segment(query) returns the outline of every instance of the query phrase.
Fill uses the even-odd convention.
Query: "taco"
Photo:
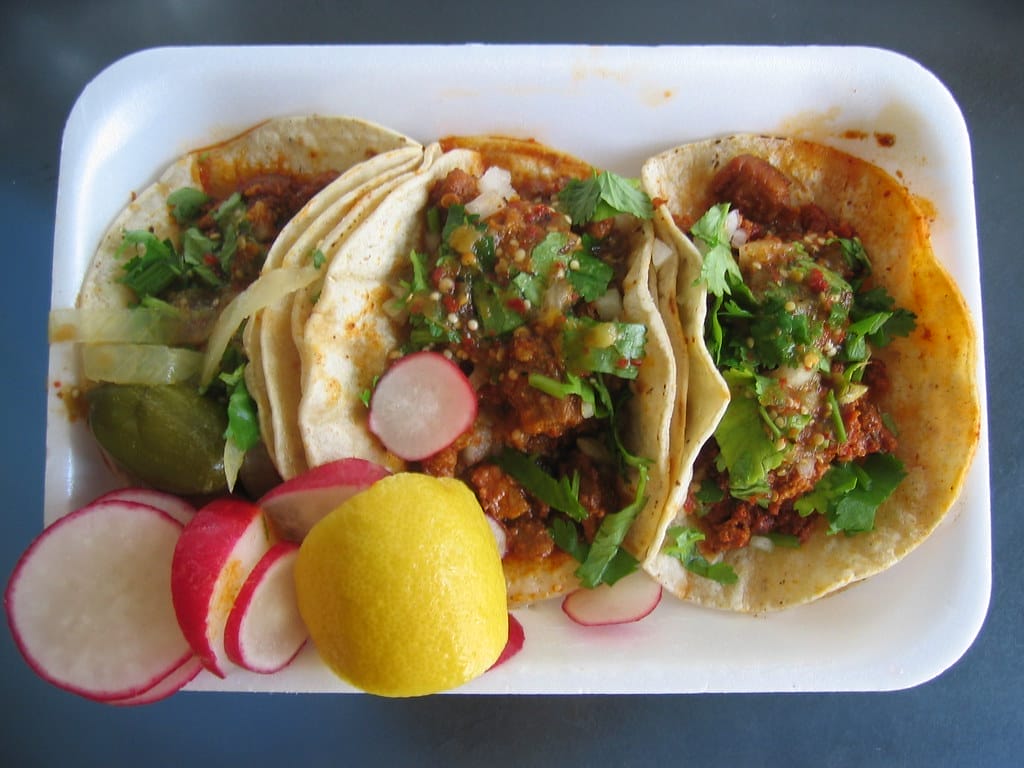
[[[662,305],[676,303],[680,320],[671,328],[677,354],[688,360],[685,422],[673,429],[671,523],[647,570],[682,599],[717,608],[759,613],[807,602],[890,567],[922,542],[939,524],[959,494],[980,434],[974,331],[963,299],[931,250],[927,219],[906,189],[881,169],[837,150],[807,141],[743,135],[680,146],[648,160],[642,169],[642,186],[659,204],[655,219],[657,234],[676,251],[659,273]]]
[[[280,478],[268,457],[276,457],[262,350],[250,345],[255,364],[250,366],[237,329],[262,304],[284,296],[315,279],[312,267],[263,279],[264,262],[274,262],[345,195],[370,183],[392,166],[422,156],[422,147],[407,137],[361,119],[311,116],[269,120],[230,140],[184,154],[124,208],[106,232],[90,264],[73,311],[55,313],[51,335],[56,340],[81,340],[91,429],[117,468],[133,480],[181,494],[210,494],[227,489],[240,469],[253,496]],[[264,441],[256,425],[258,409]]]
[[[510,604],[521,605],[583,585],[614,582],[646,557],[663,516],[669,430],[676,378],[670,342],[652,292],[650,202],[632,184],[536,142],[498,137],[456,137],[441,141],[442,154],[396,187],[337,250],[304,330],[299,428],[310,464],[353,455],[390,466],[463,479],[504,533],[509,546],[504,561]],[[368,429],[368,403],[375,381],[399,356],[423,349],[446,353],[468,374],[479,403],[474,424],[448,447],[420,461],[407,462],[390,453]]]

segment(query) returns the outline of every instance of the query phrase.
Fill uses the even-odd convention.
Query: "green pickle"
[[[225,492],[227,488],[223,458],[227,417],[224,407],[201,395],[194,387],[179,385],[136,385],[102,384],[88,393],[88,416],[91,430],[107,454],[127,472],[143,483],[164,491],[184,495],[199,495]]]

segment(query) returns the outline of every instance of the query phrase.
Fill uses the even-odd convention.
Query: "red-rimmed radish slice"
[[[225,677],[230,663],[224,650],[224,634],[227,617],[245,580],[272,543],[262,510],[257,505],[231,497],[216,500],[199,509],[193,519],[183,530],[175,548],[171,568],[171,590],[174,607],[181,629],[196,655],[207,669],[219,677]]]
[[[203,669],[202,664],[196,656],[190,656],[186,661],[164,678],[145,691],[134,696],[110,701],[106,703],[116,706],[135,706],[153,703],[166,699],[181,689],[195,678]]]
[[[196,508],[189,502],[175,495],[153,489],[132,487],[116,489],[107,493],[100,497],[96,501],[120,500],[133,502],[150,506],[163,511],[183,525],[187,524],[195,514]]]
[[[120,500],[92,503],[54,522],[38,536],[16,564],[5,594],[7,617],[17,646],[31,667],[46,680],[66,690],[101,701],[132,697],[151,689],[193,655],[178,625],[172,603],[170,581],[172,556],[183,529],[180,523],[153,507]]]
[[[299,613],[294,580],[294,565],[299,547],[291,542],[279,542],[268,551],[250,574],[238,595],[227,621],[225,631],[225,649],[228,656],[234,663],[248,670],[259,673],[273,673],[287,666],[299,652],[308,638],[308,632]]]
[[[493,669],[506,662],[522,650],[525,640],[525,633],[522,625],[515,616],[509,613],[508,618],[509,623],[508,640],[502,652],[488,671]]]
[[[407,461],[418,461],[433,455],[448,446],[471,426],[477,414],[477,396],[469,380],[456,364],[442,355],[434,352],[417,352],[398,359],[382,376],[375,387],[370,404],[369,428],[390,452]]]
[[[654,610],[661,600],[662,590],[660,585],[643,572],[636,572],[619,580],[613,586],[601,585],[593,589],[579,589],[572,592],[563,599],[562,609],[572,620],[581,625],[594,626],[635,622],[644,618]]]
[[[273,523],[276,532],[282,537],[291,541],[300,542],[316,522],[354,494],[366,489],[375,482],[390,474],[388,469],[367,460],[355,458],[345,458],[324,464],[311,469],[278,485],[259,500],[258,504]]]

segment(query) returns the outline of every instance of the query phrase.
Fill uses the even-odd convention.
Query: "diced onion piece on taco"
[[[393,454],[407,461],[418,461],[433,455],[450,445],[471,426],[477,414],[478,401],[470,381],[457,365],[442,354],[431,352],[418,352],[400,359],[387,370],[376,385],[370,404],[369,428]]]
[[[174,312],[160,309],[113,307],[91,308],[62,308],[51,311],[49,318],[49,339],[50,343],[71,342],[84,342],[88,343],[111,342],[150,344],[174,344],[181,336],[183,322]]]
[[[511,183],[511,173],[507,170],[495,166],[488,169],[479,180],[478,184],[479,194],[473,200],[466,204],[466,213],[478,215],[483,219],[490,216],[506,205],[508,200],[519,197]]]
[[[90,344],[83,347],[83,365],[85,377],[90,381],[129,384],[155,385],[182,383],[195,380],[203,363],[203,354],[192,350],[161,345],[133,344]]]
[[[262,275],[232,300],[217,319],[207,344],[200,382],[202,386],[208,385],[216,373],[222,357],[230,341],[242,322],[260,310],[313,283],[323,273],[315,267],[280,268]]]

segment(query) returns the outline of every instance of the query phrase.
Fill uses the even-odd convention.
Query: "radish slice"
[[[93,503],[58,520],[42,532],[18,561],[5,593],[5,608],[16,644],[30,666],[46,680],[64,689],[101,702],[132,697],[148,691],[182,665],[193,654],[179,627],[173,607],[170,582],[172,557],[183,526],[161,510],[135,503],[112,500]]]
[[[309,470],[280,484],[261,498],[258,504],[273,523],[276,531],[282,538],[300,543],[315,523],[354,494],[366,489],[375,482],[390,474],[388,469],[369,461],[356,458],[347,458],[327,463]]]
[[[370,406],[369,428],[390,452],[407,461],[418,461],[433,455],[448,446],[471,426],[477,414],[477,397],[469,380],[457,365],[442,355],[434,352],[417,352],[397,360],[383,375],[375,387]]]
[[[562,610],[576,623],[587,626],[619,624],[639,621],[651,613],[661,601],[662,587],[643,572],[636,572],[617,581],[613,586],[603,585],[593,589],[578,589],[566,596],[562,603]]]
[[[213,501],[201,508],[183,530],[175,548],[171,565],[171,594],[176,615],[183,634],[205,667],[219,677],[224,678],[230,668],[224,646],[224,634],[227,618],[244,581],[272,545],[263,511],[255,505],[238,498],[224,497]]]
[[[525,632],[520,622],[509,612],[508,617],[509,625],[508,640],[504,649],[492,666],[487,670],[489,671],[501,665],[520,652],[525,642]]]
[[[133,502],[153,507],[166,513],[183,525],[187,524],[195,514],[196,509],[192,504],[177,496],[157,490],[145,488],[120,488],[109,492],[100,497],[95,501],[109,501],[116,500]]]
[[[135,706],[157,702],[169,697],[181,689],[195,678],[203,668],[202,664],[197,657],[192,656],[162,680],[144,692],[128,698],[112,700],[106,703],[116,706]]]
[[[234,663],[250,671],[261,673],[273,673],[285,667],[296,657],[308,638],[308,632],[298,610],[293,572],[299,546],[289,542],[280,542],[269,549],[243,584],[228,618],[225,629],[225,649],[228,656]]]

